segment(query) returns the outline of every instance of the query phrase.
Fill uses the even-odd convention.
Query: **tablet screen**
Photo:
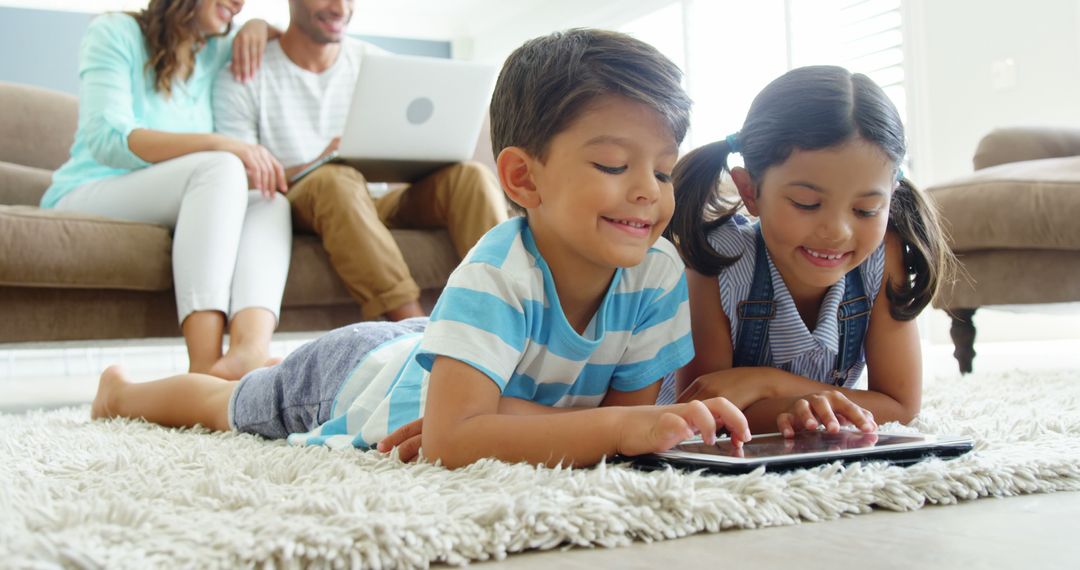
[[[793,438],[784,438],[782,434],[767,434],[755,436],[741,448],[734,446],[728,438],[718,439],[715,445],[707,445],[700,441],[680,443],[670,451],[675,451],[705,455],[750,459],[787,456],[811,453],[933,442],[934,438],[923,435],[912,435],[877,433],[865,433],[847,430],[842,430],[837,433],[828,433],[824,431],[798,431]]]

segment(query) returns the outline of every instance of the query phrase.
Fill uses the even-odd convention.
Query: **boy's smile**
[[[660,115],[646,105],[615,96],[604,96],[591,103],[570,126],[551,139],[545,160],[532,159],[530,168],[531,180],[535,187],[535,203],[527,204],[530,226],[545,258],[555,272],[557,267],[579,277],[606,275],[605,284],[616,267],[630,267],[640,263],[670,221],[675,206],[670,174],[677,157],[677,146],[669,128]]]

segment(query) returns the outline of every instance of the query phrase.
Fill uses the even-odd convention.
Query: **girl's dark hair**
[[[855,74],[836,66],[811,66],[791,70],[766,86],[753,102],[737,138],[746,171],[757,182],[769,167],[784,162],[794,150],[816,150],[832,147],[859,138],[877,145],[898,166],[906,151],[904,129],[897,110],[880,87],[864,74]],[[665,235],[674,242],[689,266],[704,275],[715,275],[736,260],[717,253],[706,240],[710,230],[728,221],[742,204],[738,197],[720,193],[720,176],[728,170],[727,160],[732,148],[726,139],[696,149],[679,161],[673,173],[676,198],[675,213]],[[954,262],[935,208],[908,180],[902,178],[891,199],[888,225],[903,241],[903,263],[909,279],[897,285],[888,280],[886,293],[894,319],[913,320],[931,300]]]
[[[145,9],[130,14],[138,23],[145,39],[148,58],[146,64],[146,71],[151,77],[156,91],[169,96],[175,79],[186,80],[193,73],[196,53],[206,44],[206,37],[199,31],[195,22],[199,0],[151,0]]]

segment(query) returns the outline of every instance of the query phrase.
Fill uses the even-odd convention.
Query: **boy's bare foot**
[[[261,351],[250,351],[242,348],[234,349],[230,348],[227,354],[220,359],[209,369],[208,374],[227,380],[238,380],[251,371],[258,368],[275,365],[283,360],[279,357],[269,357]]]
[[[410,318],[426,316],[423,309],[417,301],[410,301],[396,308],[389,310],[384,313],[385,318],[390,321],[398,321]]]
[[[129,381],[123,369],[117,365],[112,365],[105,369],[99,379],[99,386],[91,407],[91,419],[110,418],[116,416],[114,403],[118,393]]]

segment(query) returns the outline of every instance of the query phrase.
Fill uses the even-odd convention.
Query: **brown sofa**
[[[945,309],[952,318],[951,333],[961,372],[971,372],[974,355],[975,327],[973,317],[979,307],[994,305],[1038,304],[1080,301],[1080,129],[1010,128],[993,131],[981,140],[974,157],[974,174],[957,180],[929,188],[928,193],[938,205],[950,234],[951,244],[962,265],[962,271],[954,283],[948,284],[934,302],[935,307]]]
[[[51,181],[51,173],[67,159],[77,121],[77,100],[71,95],[16,84],[0,83],[0,274],[0,343],[84,339],[170,337],[179,336],[172,282],[170,234],[164,227],[39,209],[36,205]],[[333,270],[316,235],[299,234],[294,236],[291,265],[284,294],[279,331],[324,330],[361,320],[360,310]],[[396,230],[392,231],[418,284],[423,290],[422,302],[429,310],[458,259],[445,231]],[[490,160],[490,152],[481,140],[478,158]]]

